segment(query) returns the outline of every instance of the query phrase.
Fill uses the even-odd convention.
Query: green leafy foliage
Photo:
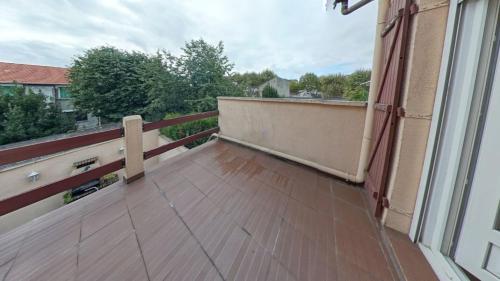
[[[365,101],[368,99],[369,89],[369,83],[371,75],[371,71],[367,70],[358,70],[347,76],[344,91],[344,97],[349,100],[356,101]]]
[[[240,90],[247,96],[256,96],[258,93],[258,87],[264,83],[278,76],[272,71],[267,69],[259,73],[255,72],[237,73],[232,74],[231,79],[235,85],[237,85]]]
[[[97,187],[99,190],[109,186],[114,183],[118,182],[119,178],[118,174],[114,173],[110,173],[100,178],[99,182],[99,186]],[[71,190],[66,192],[63,195],[63,200],[64,204],[68,204],[84,197],[91,193],[95,192],[95,190],[90,191],[80,195],[74,196],[72,191]]]
[[[343,98],[347,100],[358,101],[366,101],[368,97],[369,87],[369,83],[371,74],[371,70],[358,70],[350,74],[346,75],[342,74],[335,74],[320,76],[319,77],[312,73],[306,73],[300,77],[299,81],[292,81],[290,84],[290,92],[296,94],[302,90],[306,90],[312,92],[316,91],[322,94],[322,98],[328,99],[335,98]]]
[[[321,76],[319,79],[320,83],[320,90],[323,95],[323,98],[338,98],[344,96],[345,88],[347,80],[347,76],[340,74],[334,74],[332,75]]]
[[[70,89],[76,106],[84,111],[93,113],[95,116],[102,117],[111,121],[118,121],[124,116],[136,114],[142,114],[144,109],[148,103],[143,74],[148,63],[151,59],[146,55],[139,52],[130,52],[117,49],[113,47],[99,47],[87,51],[81,56],[76,58],[71,67],[69,74],[69,78],[71,82]]]
[[[200,112],[213,111],[217,109],[217,99],[213,97],[207,96],[205,97],[200,99],[194,100],[186,100],[187,103],[191,109],[195,112]]]
[[[63,196],[63,200],[64,204],[68,204],[72,202],[73,202],[73,198],[71,192],[65,192]]]
[[[233,66],[224,54],[224,47],[222,41],[215,45],[210,45],[202,39],[189,41],[182,50],[182,54],[177,57],[165,52],[156,56],[153,63],[154,69],[145,81],[151,81],[148,86],[148,97],[150,103],[147,108],[147,112],[152,116],[154,113],[160,114],[162,118],[165,112],[177,112],[181,113],[211,111],[217,108],[216,96],[240,96],[244,93],[231,81],[230,76]],[[157,116],[155,116],[149,119],[156,119]]]
[[[44,95],[36,94],[31,91],[25,94],[25,89],[21,87],[17,87],[14,89],[10,89],[10,94],[4,94],[0,95],[0,144],[4,144],[32,139],[46,136],[54,134],[63,133],[76,129],[76,125],[75,116],[70,113],[62,113],[59,108],[52,104],[46,104]]]
[[[262,97],[265,98],[279,98],[278,91],[273,87],[269,85],[267,85],[263,88],[262,93]]]
[[[163,118],[166,112],[190,112],[189,106],[186,102],[190,95],[190,86],[187,80],[178,74],[179,65],[176,57],[167,52],[163,51],[150,58],[143,71],[143,80],[145,84],[145,88],[147,93],[148,104],[145,109],[145,117],[150,120],[159,120]]]
[[[290,92],[294,94],[297,94],[301,89],[302,91],[302,88],[299,82],[300,81],[294,80],[292,80],[289,85]]]
[[[118,174],[114,173],[109,173],[111,174],[104,175],[102,178],[101,176],[99,188],[101,189],[109,186],[114,183],[119,181],[119,177]]]
[[[139,114],[148,120],[157,120],[162,118],[166,112],[177,112],[184,113],[209,109],[213,111],[217,96],[242,96],[243,92],[230,78],[233,66],[224,54],[224,47],[222,41],[215,45],[210,45],[202,39],[187,42],[180,55],[175,56],[165,51],[160,51],[153,55],[148,55],[137,52],[129,52],[110,47],[102,47],[91,49],[75,60],[70,70],[71,92],[74,98],[75,105],[82,110],[104,118],[104,121],[118,121],[125,115]]]
[[[193,121],[182,124],[167,127],[160,129],[160,132],[167,137],[173,140],[178,140],[189,136],[218,126],[218,121],[217,117],[210,117],[205,119]],[[191,148],[197,146],[206,142],[210,137],[205,137],[200,139],[199,139],[192,143],[186,145],[186,147]],[[177,113],[170,113],[165,116],[165,119],[169,119],[181,116],[181,114]]]
[[[300,77],[299,82],[301,89],[303,89],[309,91],[319,91],[320,89],[320,81],[317,75],[313,73],[306,73]]]
[[[189,91],[190,95],[188,99],[198,99],[208,96],[212,97],[233,95],[234,86],[228,78],[228,77],[234,66],[224,54],[224,46],[221,41],[215,46],[206,43],[203,39],[188,41],[183,49],[182,47],[183,54],[177,59],[178,71],[179,75],[185,79],[190,87]]]

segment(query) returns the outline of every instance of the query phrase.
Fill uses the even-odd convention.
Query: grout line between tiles
[[[139,250],[145,271],[146,271],[146,275],[149,281],[150,280],[151,280],[144,256],[143,252],[142,247],[137,236],[135,225],[131,216],[130,211],[128,207],[128,205],[126,205],[127,211],[130,221],[132,225],[133,230],[133,234],[135,238],[138,245]]]
[[[177,210],[173,205],[174,204],[169,204],[170,206],[173,210],[176,215],[189,232],[198,245],[210,262],[217,272],[220,278],[224,281],[226,280],[216,265],[214,259],[213,261],[206,250],[202,245],[191,229],[180,215]],[[170,202],[170,201],[165,193],[166,192],[163,192],[155,181],[153,181],[153,183],[167,201]]]

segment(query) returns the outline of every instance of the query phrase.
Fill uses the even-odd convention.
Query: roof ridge
[[[63,69],[68,69],[69,67],[52,66],[48,65],[29,64],[23,63],[7,62],[1,61],[0,60],[0,64],[4,64],[21,65],[29,66],[42,67],[56,68]]]

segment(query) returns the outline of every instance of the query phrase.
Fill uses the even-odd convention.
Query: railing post
[[[124,182],[129,183],[140,178],[144,176],[144,169],[143,146],[143,126],[142,119],[140,115],[135,115],[129,116],[123,118],[124,137],[125,157],[125,169]]]

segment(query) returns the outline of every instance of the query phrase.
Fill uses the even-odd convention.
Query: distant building
[[[47,103],[54,103],[58,105],[62,112],[75,112],[72,98],[68,88],[69,83],[68,76],[68,68],[22,64],[0,62],[0,93],[7,93],[17,86],[22,86],[26,92],[30,91],[43,95]],[[83,129],[92,128],[98,126],[98,119],[88,114],[77,114],[78,128]]]
[[[275,77],[259,86],[258,89],[259,96],[262,96],[262,92],[265,86],[269,85],[276,89],[280,97],[289,97],[290,95],[290,80],[284,79],[279,77]]]

